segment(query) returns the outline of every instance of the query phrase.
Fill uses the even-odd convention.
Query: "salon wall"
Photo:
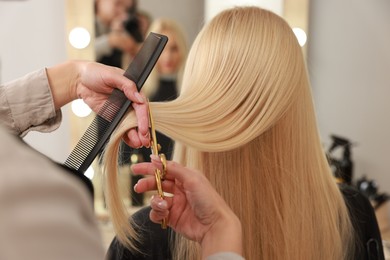
[[[308,61],[308,65],[311,77],[321,132],[325,147],[329,147],[330,143],[329,137],[331,133],[350,138],[355,144],[352,149],[352,154],[355,165],[355,176],[359,177],[365,174],[368,178],[377,180],[381,192],[390,192],[390,104],[389,100],[390,94],[390,1],[386,0],[367,1],[363,0],[346,0],[342,1],[334,0],[311,0],[311,4]]]
[[[64,6],[65,0],[31,0],[29,1],[0,1],[0,60],[1,64],[0,73],[0,81],[5,82],[14,79],[32,71],[59,63],[67,59],[66,52],[65,19]],[[58,161],[63,161],[69,153],[69,144],[70,140],[69,131],[70,126],[67,114],[67,108],[65,108],[63,121],[59,130],[50,134],[45,134],[34,132],[29,133],[26,137],[25,140],[40,151]]]
[[[227,0],[221,1],[209,0],[205,0],[205,17],[206,21],[211,20],[215,15],[224,10],[230,8],[237,6],[246,6],[250,5],[252,6],[256,6],[270,10],[279,15],[283,15],[284,0],[271,0],[273,1],[265,0]]]

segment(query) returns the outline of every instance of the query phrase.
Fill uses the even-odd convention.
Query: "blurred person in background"
[[[137,9],[137,0],[95,0],[95,18],[96,36],[95,45],[96,61],[103,64],[120,68],[127,69],[128,66],[144,40],[144,36],[142,35],[136,15]],[[129,162],[128,156],[126,156],[119,162],[123,165]],[[124,154],[128,153],[129,147],[123,142]],[[101,135],[101,126],[98,125],[98,134]],[[101,164],[101,154],[98,154],[99,162]]]
[[[128,9],[129,7],[124,0],[95,0],[95,60],[107,65],[112,65],[107,62],[100,62],[105,58],[111,56],[115,49],[133,55],[138,51],[139,45],[136,39],[133,37],[125,30],[124,23],[128,18]]]

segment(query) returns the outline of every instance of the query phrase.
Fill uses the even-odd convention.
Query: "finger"
[[[140,139],[136,129],[133,128],[128,131],[126,137],[125,135],[124,140],[130,147],[135,148],[140,148],[142,145],[142,143]]]
[[[152,163],[146,162],[142,162],[144,163],[139,163],[131,165],[131,171],[136,175],[154,175],[154,171],[156,168]]]
[[[144,99],[142,97],[139,93],[135,83],[124,76],[124,72],[122,69],[114,67],[105,66],[107,73],[102,74],[102,78],[106,85],[120,90],[123,91],[126,97],[133,102],[138,103],[144,103]]]
[[[150,145],[150,139],[149,124],[148,105],[146,102],[142,104],[138,104],[134,103],[132,105],[135,111],[137,119],[138,127],[138,132],[139,138],[143,146],[149,147]]]
[[[153,209],[152,209],[149,214],[150,220],[155,223],[160,224],[162,220],[168,217],[169,213],[169,211],[168,210],[161,212],[156,211]]]
[[[157,213],[166,214],[167,210],[168,212],[169,210],[172,205],[172,203],[169,205],[167,200],[163,199],[162,199],[158,196],[153,196],[150,202],[150,204],[151,208],[157,212]]]
[[[134,191],[138,193],[143,193],[149,191],[157,190],[156,180],[154,176],[148,176],[146,177],[141,179],[136,183],[134,187]],[[175,184],[173,181],[165,180],[163,181],[162,182],[162,188],[164,192],[173,193],[175,188]]]
[[[125,96],[130,100],[135,103],[141,104],[145,102],[144,98],[139,93],[135,83],[122,75],[121,77],[115,78],[116,80],[115,84],[113,86],[124,92]]]
[[[140,179],[134,186],[134,191],[138,193],[143,193],[149,191],[153,191],[157,189],[156,181],[154,177],[150,176],[147,176],[147,177]]]
[[[166,174],[164,178],[172,180],[175,179],[182,183],[197,179],[198,178],[202,178],[203,175],[199,172],[193,169],[188,168],[181,165],[173,161],[167,161],[167,170]],[[154,155],[150,156],[152,164],[157,168],[161,170],[162,170],[162,163],[159,157]]]
[[[156,164],[148,162],[140,163],[135,164],[131,165],[131,169],[134,175],[152,175],[154,176],[156,168],[162,170],[162,164],[160,160],[158,159],[159,160]],[[171,174],[170,176],[165,175],[164,178],[164,180],[174,180],[174,178]],[[154,160],[153,158],[152,161]]]

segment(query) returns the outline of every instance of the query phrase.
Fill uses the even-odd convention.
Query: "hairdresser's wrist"
[[[74,100],[78,98],[77,95],[76,88],[83,62],[73,61],[68,61],[54,66],[46,69],[48,79],[50,88],[52,93],[54,105],[56,110],[60,109],[61,107]]]
[[[235,214],[229,210],[228,212],[224,212],[221,216],[204,236],[201,242],[202,252],[202,258],[204,259],[209,256],[221,252],[232,252],[242,256],[242,231],[241,222]]]

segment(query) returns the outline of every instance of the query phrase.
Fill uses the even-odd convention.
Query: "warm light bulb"
[[[69,34],[69,41],[72,46],[77,49],[81,49],[86,48],[89,44],[91,40],[91,38],[90,34],[87,29],[86,29],[82,27],[76,27],[72,29]]]
[[[85,117],[89,115],[92,111],[87,104],[86,105],[82,99],[76,99],[78,100],[74,100],[71,105],[71,108],[74,114],[79,117]]]
[[[304,30],[300,28],[296,27],[292,29],[294,33],[298,40],[298,44],[299,43],[301,47],[304,46],[307,40],[307,36]]]

